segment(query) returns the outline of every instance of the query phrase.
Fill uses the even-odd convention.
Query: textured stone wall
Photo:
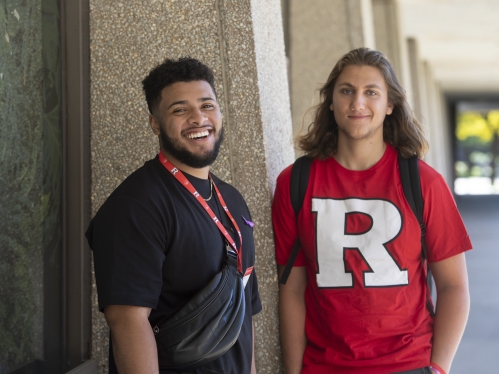
[[[277,281],[274,260],[270,214],[271,193],[276,175],[293,160],[288,92],[279,1],[247,0],[152,0],[148,2],[137,1],[91,0],[91,132],[92,210],[94,214],[114,188],[129,174],[155,155],[158,146],[147,122],[147,109],[140,82],[150,69],[167,57],[191,56],[199,59],[211,67],[215,73],[217,93],[222,107],[227,136],[220,155],[213,168],[215,174],[238,188],[246,199],[255,223],[256,267],[259,279],[263,310],[255,319],[256,337],[256,356],[259,373],[277,373],[281,371],[277,324]],[[94,285],[93,308],[92,357],[99,359],[100,372],[105,372],[106,365],[108,330],[98,309]]]

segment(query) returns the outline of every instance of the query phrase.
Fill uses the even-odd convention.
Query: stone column
[[[446,117],[445,101],[442,90],[439,83],[435,79],[433,71],[429,63],[425,61],[424,65],[426,85],[426,94],[428,102],[429,116],[427,122],[430,146],[430,150],[427,158],[430,165],[443,175],[449,185],[452,185],[452,177],[451,162],[452,158],[451,151],[451,146],[449,140],[449,134],[448,123]]]
[[[270,213],[271,196],[277,174],[293,160],[292,133],[280,6],[280,0],[210,0],[194,1],[172,0],[130,1],[91,0],[91,120],[92,210],[94,214],[114,188],[130,173],[156,154],[158,145],[147,123],[148,113],[141,89],[141,81],[148,71],[167,57],[174,58],[187,55],[200,59],[212,68],[215,74],[217,94],[222,107],[227,136],[220,155],[213,168],[214,173],[239,189],[245,198],[255,223],[256,264],[263,310],[255,319],[256,340],[255,347],[258,372],[275,374],[282,371],[278,336],[277,305],[277,281]],[[108,331],[97,308],[94,290],[93,337],[92,355],[100,360],[100,372],[105,373]]]
[[[407,38],[407,45],[410,67],[410,74],[412,81],[413,103],[413,109],[419,121],[421,121],[425,127],[425,133],[430,145],[430,150],[426,156],[425,161],[444,175],[449,185],[451,185],[452,173],[451,166],[448,160],[452,160],[450,152],[450,146],[448,134],[448,121],[445,108],[445,100],[439,86],[435,81],[430,67],[428,63],[421,60],[417,40],[413,38]]]
[[[334,65],[341,56],[352,49],[364,46],[374,48],[371,2],[362,0],[316,0],[312,1],[294,0],[289,0],[289,42],[291,101],[294,135],[305,132],[311,120],[309,115],[303,122],[304,113],[317,101],[317,88],[325,82]]]
[[[410,72],[412,87],[413,99],[413,103],[412,107],[417,118],[425,127],[425,134],[427,139],[430,143],[430,152],[425,157],[425,161],[431,165],[435,165],[433,148],[431,147],[432,139],[432,132],[435,132],[431,127],[433,119],[430,110],[430,104],[428,94],[425,63],[420,58],[418,43],[416,39],[412,38],[407,38],[407,47],[409,59]]]
[[[420,57],[418,43],[415,38],[407,38],[407,48],[408,52],[411,82],[413,98],[413,109],[419,121],[426,125],[426,121],[429,117],[429,113],[426,89],[426,82],[423,62]]]
[[[394,67],[398,78],[400,82],[406,91],[408,100],[412,105],[412,92],[410,72],[409,61],[406,42],[400,25],[400,15],[398,5],[396,0],[372,0],[376,46],[376,48],[387,56]]]

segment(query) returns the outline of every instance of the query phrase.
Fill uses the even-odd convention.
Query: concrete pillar
[[[427,122],[428,138],[430,145],[430,150],[427,157],[428,163],[443,175],[449,185],[452,186],[452,177],[451,162],[452,158],[451,151],[451,145],[449,139],[449,131],[446,117],[445,100],[440,85],[435,79],[433,71],[428,62],[424,62],[426,85],[427,90],[426,93],[428,103],[429,115]]]
[[[218,159],[213,168],[214,173],[239,189],[245,198],[255,222],[256,268],[259,279],[263,310],[255,319],[256,340],[255,347],[258,372],[275,374],[282,370],[277,325],[277,281],[270,214],[271,195],[277,174],[293,160],[294,153],[291,144],[291,121],[280,7],[280,0],[207,0],[192,2],[177,0],[127,1],[91,0],[91,125],[92,209],[93,215],[110,193],[126,176],[156,154],[158,145],[147,123],[148,114],[140,83],[149,70],[165,58],[188,55],[200,59],[214,70],[218,97],[222,107],[227,137]],[[93,341],[92,356],[100,360],[100,372],[105,373],[108,330],[97,308],[94,285]]]
[[[424,65],[420,57],[418,43],[415,38],[407,38],[407,46],[409,61],[410,72],[412,92],[413,101],[412,106],[415,114],[420,122],[426,125],[426,119],[429,118],[428,105],[426,94],[426,83]]]
[[[453,185],[452,160],[452,148],[450,138],[450,131],[445,98],[442,90],[440,86],[435,80],[432,70],[429,64],[421,60],[419,53],[417,40],[413,38],[407,38],[407,47],[410,64],[413,94],[413,109],[418,119],[422,122],[425,127],[425,133],[429,142],[430,149],[424,160],[428,163],[443,175],[450,187]]]
[[[438,104],[441,122],[442,142],[442,156],[443,158],[442,173],[449,186],[453,191],[455,173],[454,172],[454,164],[453,143],[454,131],[451,123],[448,109],[446,96],[441,83],[438,83]]]
[[[423,125],[425,129],[425,134],[430,144],[430,152],[425,157],[425,161],[431,165],[435,165],[435,153],[432,148],[432,133],[434,133],[434,129],[432,121],[434,120],[430,111],[430,100],[429,102],[425,62],[421,60],[419,53],[419,49],[417,40],[413,38],[407,38],[407,45],[409,59],[410,73],[412,86],[413,102],[412,107],[417,118]]]
[[[412,107],[417,118],[425,126],[425,134],[430,146],[430,150],[425,157],[425,161],[433,167],[438,164],[437,159],[437,153],[433,148],[437,138],[436,129],[435,117],[431,108],[434,104],[434,100],[430,99],[430,89],[428,85],[433,85],[433,79],[431,75],[431,71],[425,62],[421,59],[417,40],[413,38],[407,38],[407,46],[412,83],[413,101]],[[430,77],[426,76],[430,73]]]
[[[429,142],[430,149],[425,158],[426,162],[442,174],[446,180],[450,187],[453,185],[452,161],[451,146],[449,131],[450,131],[446,107],[445,97],[440,87],[435,81],[429,64],[421,60],[419,52],[418,41],[414,38],[407,38],[407,47],[412,85],[413,99],[413,103],[412,107],[417,118],[425,126],[425,134]]]
[[[407,96],[409,103],[413,104],[411,82],[409,60],[406,42],[402,32],[399,8],[396,0],[372,0],[376,48],[387,56],[394,67],[398,78],[400,82],[406,91]]]
[[[364,46],[374,48],[371,2],[363,0],[316,0],[312,1],[294,0],[289,0],[288,8],[289,20],[289,43],[291,100],[293,124],[293,132],[295,136],[306,131],[311,120],[309,115],[303,122],[304,113],[317,101],[317,88],[326,81],[329,74],[337,60],[344,54],[352,49]]]

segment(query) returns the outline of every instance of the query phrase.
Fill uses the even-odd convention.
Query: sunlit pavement
[[[476,195],[499,194],[499,178],[495,178],[495,181],[493,185],[491,183],[491,179],[486,177],[468,177],[466,178],[456,178],[454,182],[454,190],[456,194],[461,195]]]
[[[471,300],[471,311],[466,329],[451,370],[452,374],[484,373],[499,374],[499,195],[493,196],[457,196],[456,200],[470,235],[474,249],[466,254],[469,277]]]

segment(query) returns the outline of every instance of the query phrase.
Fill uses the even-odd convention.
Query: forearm
[[[121,312],[112,318],[106,318],[110,327],[113,347],[113,354],[119,374],[159,374],[157,351],[155,339],[153,332],[146,315],[138,315],[126,312]]]
[[[301,372],[303,361],[303,357],[307,342],[305,331],[305,304],[303,295],[298,295],[291,292],[283,292],[281,289],[279,307],[281,343],[283,354],[285,374],[297,374]]]
[[[301,373],[303,361],[303,357],[307,342],[305,331],[305,324],[306,310],[304,296],[304,291],[306,283],[306,277],[303,281],[304,276],[301,276],[302,280],[296,283],[296,277],[294,273],[298,271],[305,273],[303,268],[293,268],[288,284],[280,286],[279,301],[280,333],[285,372],[287,374],[296,374]]]
[[[435,279],[437,294],[437,298],[436,313],[434,327],[433,346],[431,358],[431,362],[435,363],[448,373],[463,333],[467,321],[470,305],[470,301],[465,257],[464,252],[439,262],[431,263],[430,266]]]
[[[466,325],[470,306],[470,301],[468,289],[463,287],[449,287],[437,292],[437,298],[436,313],[434,327],[433,348],[432,350],[431,361],[436,363],[449,373],[452,362]]]

